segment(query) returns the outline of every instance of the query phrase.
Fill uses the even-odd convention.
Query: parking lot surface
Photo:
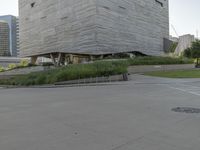
[[[172,79],[142,76],[143,75],[133,75],[131,81],[125,82],[118,82],[110,84],[98,86],[67,87],[59,88],[27,88],[5,89],[0,89],[0,149],[3,150],[199,150],[200,146],[200,113],[174,112],[172,108],[200,108],[200,79]]]

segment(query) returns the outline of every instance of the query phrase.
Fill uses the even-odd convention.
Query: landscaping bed
[[[22,86],[27,85],[25,86],[32,85],[52,84],[53,84],[57,82],[73,80],[78,79],[90,78],[95,77],[107,76],[121,74],[127,73],[127,65],[125,62],[121,61],[115,61],[111,62],[95,62],[91,64],[87,64],[71,65],[64,67],[60,67],[52,70],[40,72],[30,73],[26,75],[21,75],[14,77],[10,79],[4,79],[0,80],[0,84],[3,85],[17,85]]]
[[[3,85],[12,85],[23,86],[36,85],[53,84],[58,82],[74,80],[78,80],[87,78],[106,77],[114,75],[118,75],[127,73],[128,67],[129,66],[150,65],[157,65],[178,64],[192,64],[194,60],[190,59],[181,58],[161,57],[153,57],[149,56],[147,57],[138,57],[131,59],[124,59],[96,61],[96,62],[90,64],[86,64],[70,65],[64,67],[60,67],[53,69],[44,71],[36,72],[35,71],[37,71],[38,67],[33,68],[35,69],[24,68],[24,71],[23,69],[18,72],[14,69],[15,70],[10,70],[11,76],[14,76],[13,78],[7,79],[6,78],[0,79],[0,84]],[[9,72],[5,72],[2,74],[6,74],[8,76],[9,76]],[[25,72],[24,75],[20,75],[21,72]],[[30,73],[29,71],[34,71],[32,72]],[[15,76],[15,72],[17,76]]]

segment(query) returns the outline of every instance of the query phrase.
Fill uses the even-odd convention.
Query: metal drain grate
[[[187,113],[190,114],[188,113],[192,114],[196,113],[200,113],[200,109],[198,108],[184,107],[175,107],[177,108],[173,108],[172,111],[177,112],[183,113]]]

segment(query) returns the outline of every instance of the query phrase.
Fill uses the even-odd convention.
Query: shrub
[[[0,66],[0,72],[4,72],[5,70],[6,69],[2,66]]]
[[[196,41],[192,43],[192,46],[184,51],[184,56],[191,58],[195,58],[197,61],[196,62],[196,66],[199,66],[200,50],[200,40],[196,40]]]
[[[9,64],[8,67],[9,70],[15,69],[17,66],[16,64]]]
[[[123,62],[112,62],[106,61],[108,62],[96,62],[92,64],[87,64],[71,65],[64,67],[57,68],[52,70],[46,71],[45,72],[31,73],[27,75],[19,76],[12,79],[3,81],[1,79],[0,82],[2,84],[23,85],[27,85],[25,86],[31,85],[50,84],[52,84],[56,82],[71,80],[78,79],[94,77],[102,76],[106,76],[119,74],[126,73],[127,71],[127,64]]]
[[[41,74],[36,78],[35,83],[36,85],[45,84],[46,84],[46,79],[45,75]]]
[[[188,48],[184,51],[183,56],[188,58],[192,58],[191,48]]]
[[[19,62],[21,63],[17,66],[22,67],[27,67],[29,65],[29,61],[25,59],[23,59]]]

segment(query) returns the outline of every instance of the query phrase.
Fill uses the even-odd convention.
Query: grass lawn
[[[145,73],[145,75],[147,75],[159,77],[175,78],[200,78],[200,69],[195,69],[197,70],[185,70],[169,71],[160,71]]]

